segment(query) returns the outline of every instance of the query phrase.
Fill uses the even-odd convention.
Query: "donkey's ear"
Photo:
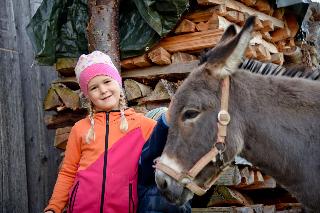
[[[250,41],[252,37],[251,33],[253,29],[255,20],[255,16],[250,16],[245,23],[242,29],[237,36],[236,36],[224,45],[226,49],[229,49],[231,53],[226,59],[225,63],[223,68],[219,74],[219,77],[222,78],[227,77],[225,76],[230,75],[236,71],[238,67]]]
[[[223,43],[228,41],[232,39],[230,38],[232,38],[237,34],[236,27],[232,24],[233,25],[229,25],[227,29],[224,32],[220,40],[220,42],[222,42]]]

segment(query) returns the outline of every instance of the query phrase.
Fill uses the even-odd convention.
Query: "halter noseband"
[[[194,193],[198,195],[202,195],[212,186],[219,176],[215,178],[212,178],[203,185],[205,186],[202,187],[198,185],[194,181],[196,177],[209,162],[217,162],[217,155],[221,156],[218,160],[220,161],[222,165],[221,170],[225,170],[227,167],[223,168],[223,153],[226,147],[225,144],[225,140],[227,133],[227,126],[230,121],[230,116],[228,112],[228,106],[229,94],[230,82],[229,75],[221,81],[221,107],[217,117],[218,121],[217,124],[218,128],[217,133],[217,139],[210,151],[201,158],[189,171],[185,172],[178,172],[166,165],[162,163],[157,158],[156,161],[155,168],[165,173],[170,176],[190,190]]]

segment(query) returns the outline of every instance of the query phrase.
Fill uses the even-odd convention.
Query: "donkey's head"
[[[216,144],[218,128],[217,119],[221,106],[221,83],[226,77],[231,75],[237,70],[251,37],[255,17],[249,17],[240,33],[238,35],[234,26],[232,25],[227,28],[218,45],[204,55],[198,68],[194,70],[179,88],[174,97],[169,108],[170,120],[170,125],[167,143],[161,156],[158,160],[157,165],[166,165],[169,170],[176,172],[176,177],[172,179],[165,170],[156,165],[156,182],[158,187],[171,203],[182,204],[192,198],[193,194],[189,189],[198,194],[196,189],[207,188],[209,182],[220,174],[223,167],[228,163],[233,160],[235,155],[240,151],[242,144],[236,125],[235,127],[232,121],[228,127],[229,132],[225,146],[218,147],[219,143]],[[190,177],[190,169],[216,145],[223,153],[223,161],[214,159],[209,162],[201,172],[197,173],[195,177]],[[190,187],[190,181],[197,186],[195,190],[192,190],[194,185]],[[228,140],[236,141],[238,142],[230,145]],[[220,159],[220,153],[216,157]],[[231,118],[233,115],[230,110]]]

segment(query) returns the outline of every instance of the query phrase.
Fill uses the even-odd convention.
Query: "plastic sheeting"
[[[43,1],[27,27],[27,32],[35,51],[35,58],[40,65],[53,65],[57,58],[77,58],[82,54],[88,52],[87,43],[86,27],[88,22],[87,0],[43,0]],[[149,49],[158,41],[175,27],[182,14],[189,7],[189,0],[124,0],[121,2],[119,23],[120,37],[120,52],[121,58],[125,58],[140,55]]]
[[[35,53],[35,58],[40,65],[52,65],[56,62],[56,58],[77,58],[83,53],[87,53],[87,49],[86,24],[88,19],[87,10],[87,0],[44,0],[27,26],[27,32],[33,46]]]
[[[130,0],[128,1],[122,1],[120,8],[120,19],[119,23],[120,31],[120,54],[122,59],[134,56],[140,55],[151,48],[155,43],[172,30],[180,19],[182,14],[189,6],[189,0]]]

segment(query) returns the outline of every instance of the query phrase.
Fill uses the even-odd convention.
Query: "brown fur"
[[[320,212],[320,185],[318,180],[320,176],[320,82],[297,78],[292,78],[281,76],[265,76],[237,69],[243,53],[239,54],[239,49],[245,49],[248,42],[239,43],[247,31],[251,32],[250,23],[246,23],[243,30],[235,37],[235,32],[229,31],[229,35],[225,35],[228,41],[223,41],[206,55],[198,69],[193,71],[179,88],[175,95],[170,108],[171,121],[167,143],[163,153],[182,166],[184,171],[188,170],[204,155],[208,152],[215,142],[217,131],[217,117],[220,107],[220,82],[226,75],[230,76],[229,112],[231,116],[231,122],[228,126],[228,131],[226,141],[226,149],[224,157],[226,163],[231,162],[237,154],[240,154],[267,174],[272,176],[298,199],[305,207],[307,212]],[[187,190],[178,184],[157,170],[156,179],[158,186],[169,199],[178,203],[185,202]],[[198,176],[196,180],[200,185],[213,176],[218,175],[218,166],[211,162]],[[163,184],[165,179],[167,183]]]

